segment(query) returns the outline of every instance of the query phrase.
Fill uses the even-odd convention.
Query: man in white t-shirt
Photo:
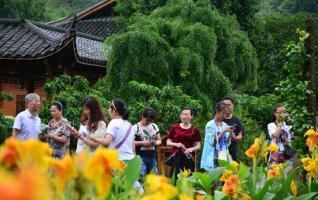
[[[35,93],[31,93],[27,95],[26,94],[25,101],[27,108],[26,110],[19,113],[16,117],[14,122],[12,136],[20,140],[34,139],[38,139],[38,136],[41,132],[41,120],[38,116],[38,112],[41,104],[39,95]]]

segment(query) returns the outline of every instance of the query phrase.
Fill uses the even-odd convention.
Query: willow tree
[[[109,88],[103,91],[107,98],[120,97],[125,98],[134,110],[138,110],[141,105],[150,105],[150,99],[147,94],[140,98],[129,98],[134,96],[136,88],[129,87],[130,81],[145,84],[158,89],[179,87],[183,93],[196,102],[200,102],[203,115],[202,121],[206,120],[210,115],[212,105],[225,95],[231,93],[232,85],[236,87],[254,80],[257,63],[255,52],[245,33],[239,29],[239,25],[233,17],[220,15],[209,0],[171,0],[148,12],[122,13],[126,20],[124,32],[110,37],[105,43],[106,48],[109,54],[108,59],[107,76],[96,85],[100,88]],[[132,5],[130,1],[118,1],[117,6],[122,8]],[[170,97],[165,99],[167,103],[177,103]],[[164,109],[157,111],[161,114]],[[155,3],[162,2],[155,0]],[[120,10],[126,9],[118,9],[120,15]]]

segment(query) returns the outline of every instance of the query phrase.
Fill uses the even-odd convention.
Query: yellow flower
[[[260,139],[258,138],[257,137],[254,141],[254,142],[245,153],[248,157],[252,158],[256,158],[259,152],[260,148]]]
[[[49,188],[48,178],[45,174],[39,173],[37,169],[29,168],[25,168],[14,175],[9,175],[2,172],[0,174],[0,182],[1,200],[39,200],[48,199],[48,200],[52,199]]]
[[[161,194],[157,193],[154,194],[149,195],[145,195],[145,196],[140,199],[142,200],[170,200]]]
[[[238,163],[235,161],[234,160],[231,164],[233,168],[238,169],[239,167],[239,163]]]
[[[250,158],[255,158],[256,157],[256,153],[254,149],[250,147],[248,150],[246,150],[245,154]]]
[[[222,192],[231,197],[234,198],[236,197],[238,192],[240,188],[240,184],[239,179],[237,175],[233,175],[229,177],[225,182],[222,188]]]
[[[310,129],[306,131],[304,136],[310,136],[316,133],[315,130],[311,129]]]
[[[151,175],[146,176],[145,188],[145,192],[148,194],[152,194],[159,193],[163,195],[166,199],[168,199],[172,198],[177,195],[177,189],[173,186],[169,184],[169,181],[167,177],[163,176],[154,175],[150,174]]]
[[[220,181],[224,182],[234,173],[230,170],[225,170],[220,178]]]
[[[41,172],[46,172],[48,168],[48,161],[51,157],[52,150],[47,143],[44,143],[36,140],[32,140],[20,141],[13,138],[9,138],[5,143],[5,145],[2,149],[0,155],[1,160],[6,166],[10,166],[17,165],[21,169],[26,167],[30,167],[37,168]]]
[[[257,137],[254,141],[254,143],[251,147],[257,152],[259,151],[260,147],[260,139],[258,138]]]
[[[193,197],[192,197],[182,194],[179,195],[179,200],[193,200]]]
[[[190,176],[191,172],[192,171],[188,169],[184,169],[179,175],[178,173],[178,177],[181,176],[186,177]]]
[[[299,35],[299,40],[302,42],[310,36],[310,34],[304,30],[302,30],[296,29],[296,31]]]
[[[10,138],[5,141],[5,146],[2,147],[0,151],[0,158],[1,162],[8,167],[16,166],[18,159],[19,156],[16,148],[17,144],[18,141],[13,138]]]
[[[304,166],[308,166],[311,161],[311,158],[307,157],[302,159],[301,158],[301,162],[302,162]]]
[[[98,192],[101,199],[105,198],[107,196],[112,184],[112,170],[122,169],[121,168],[122,166],[118,159],[118,153],[116,150],[112,150],[103,148],[100,148],[96,150],[95,154],[88,158],[87,162],[84,168],[84,174],[87,179],[94,182],[96,186]]]
[[[297,187],[294,181],[292,179],[290,186],[290,188],[294,196],[297,196],[298,192]]]
[[[196,198],[194,199],[199,200],[204,200],[204,195],[202,194],[196,193]]]
[[[58,193],[62,193],[64,189],[66,182],[73,179],[77,177],[77,169],[74,162],[73,161],[71,156],[70,155],[66,155],[63,160],[56,159],[52,159],[50,162],[50,165],[53,171],[56,175],[56,185]]]
[[[279,149],[277,145],[273,142],[271,142],[271,144],[267,147],[267,151],[272,152],[278,152]]]
[[[279,176],[282,168],[283,168],[281,164],[277,165],[278,164],[273,164],[268,171],[267,180],[268,178],[268,180],[274,177]]]

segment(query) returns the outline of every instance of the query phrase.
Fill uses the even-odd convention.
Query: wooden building
[[[0,102],[0,108],[5,114],[14,116],[25,108],[24,99],[25,95],[31,92],[35,92],[45,98],[46,95],[43,88],[45,82],[60,74],[81,75],[87,78],[90,82],[94,82],[100,77],[104,76],[106,72],[107,58],[107,54],[103,45],[104,40],[110,35],[121,31],[114,21],[114,10],[115,0],[102,0],[87,7],[68,17],[46,24],[25,19],[0,19],[0,91],[5,92],[9,92],[15,96],[13,101],[4,101]]]

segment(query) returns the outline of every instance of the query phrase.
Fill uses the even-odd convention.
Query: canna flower
[[[318,141],[318,132],[316,132],[312,129],[310,129],[307,131],[306,132],[304,136],[308,136],[307,141],[306,139],[306,144],[308,147],[310,151],[315,151],[313,150],[317,147]]]
[[[278,152],[279,149],[277,145],[273,142],[271,142],[271,144],[265,149],[269,152]]]
[[[315,130],[311,129],[310,129],[306,131],[304,135],[305,136],[310,136],[315,134],[317,132]]]
[[[311,161],[311,158],[307,157],[302,159],[301,158],[301,162],[302,162],[304,166],[308,166]]]
[[[234,160],[231,164],[232,167],[236,169],[240,168],[239,167],[239,163],[238,163],[235,161]]]
[[[267,180],[268,178],[268,180],[272,178],[280,175],[281,171],[282,167],[283,168],[282,164],[273,164],[268,171]]]
[[[193,197],[192,197],[182,194],[179,195],[179,200],[193,200]]]
[[[2,163],[8,167],[11,167],[17,164],[18,157],[19,157],[16,147],[18,141],[12,138],[10,138],[5,141],[5,145],[0,151],[0,159]]]
[[[167,177],[163,176],[154,175],[150,174],[151,175],[146,176],[145,189],[146,193],[151,194],[157,194],[157,193],[161,194],[164,198],[161,199],[170,199],[177,195],[177,189],[173,186],[169,184],[169,181]]]
[[[263,149],[262,156],[265,157],[268,155],[268,152],[277,152],[279,149],[277,145],[273,142],[272,141],[270,145],[265,144]]]
[[[258,138],[257,137],[254,141],[254,142],[250,147],[245,153],[248,157],[252,158],[256,158],[260,149],[260,139]]]
[[[178,173],[178,177],[183,176],[181,177],[186,177],[190,176],[191,172],[192,171],[188,169],[184,169],[179,175]]]
[[[296,195],[297,197],[298,191],[297,187],[294,181],[292,180],[290,185],[290,189],[295,197]]]
[[[224,182],[234,173],[230,170],[225,170],[220,178],[220,181]]]
[[[222,188],[222,192],[227,195],[233,198],[235,198],[236,197],[238,192],[240,188],[240,184],[239,179],[237,175],[233,175],[229,177],[225,182]]]
[[[140,199],[142,200],[170,200],[168,199],[164,196],[162,194],[156,193],[157,194],[145,195],[145,196]]]
[[[4,200],[41,200],[45,199],[49,200],[52,199],[49,188],[48,181],[48,177],[40,173],[39,173],[37,169],[29,168],[24,168],[19,173],[14,175],[14,176],[6,174],[2,172],[0,174],[0,185],[1,199]]]
[[[27,167],[32,167],[37,169],[42,172],[46,172],[48,168],[48,161],[51,157],[52,150],[47,143],[44,143],[36,140],[32,140],[20,141],[13,138],[9,138],[5,143],[5,146],[1,150],[0,157],[2,162],[7,166],[12,166],[17,165],[21,169]]]
[[[315,159],[314,159],[307,157],[302,159],[301,162],[303,163],[303,167],[307,172],[307,176],[315,178],[313,177],[317,176],[317,171],[318,161],[318,157],[317,155]]]
[[[116,150],[104,149],[100,148],[96,150],[95,154],[88,158],[87,162],[84,168],[84,176],[89,180],[95,183],[100,199],[104,199],[107,196],[112,184],[112,170],[116,170],[121,168],[121,164],[118,159],[118,153]]]
[[[256,153],[254,149],[252,148],[248,148],[250,149],[246,150],[245,154],[250,158],[255,158],[256,157]]]
[[[202,194],[196,193],[196,195],[195,200],[204,200],[204,195]]]
[[[66,155],[63,160],[56,159],[52,159],[50,162],[50,164],[51,168],[56,175],[56,185],[58,193],[62,193],[64,190],[65,185],[67,181],[71,180],[77,177],[77,169],[75,164],[73,161],[71,156],[70,155]]]

